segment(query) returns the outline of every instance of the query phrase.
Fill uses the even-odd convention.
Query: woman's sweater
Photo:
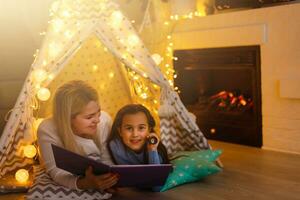
[[[68,172],[58,168],[56,166],[52,150],[51,143],[61,147],[64,147],[63,143],[58,135],[56,127],[52,118],[43,121],[38,129],[38,143],[40,151],[40,158],[41,164],[45,167],[47,172],[55,182],[69,188],[78,189],[76,184],[78,176],[76,176]],[[92,139],[88,139],[84,138],[74,135],[74,138],[78,145],[82,147],[84,151],[87,156],[100,161],[107,164],[112,164],[111,158],[107,148],[106,140],[110,132],[112,119],[106,112],[101,111],[100,122],[97,127],[97,133],[99,137],[98,147]],[[97,148],[101,145],[101,149]]]

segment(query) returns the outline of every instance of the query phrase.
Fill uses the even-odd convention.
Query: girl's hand
[[[93,174],[93,171],[91,166],[89,166],[85,173],[85,176],[78,179],[77,182],[77,187],[80,189],[97,189],[101,191],[103,191],[110,188],[118,182],[118,178],[119,179],[117,174],[109,173],[98,175],[97,176]]]
[[[156,133],[154,132],[151,133],[147,136],[147,140],[150,138],[151,137],[155,137],[157,140],[156,144],[151,144],[147,141],[147,142],[148,151],[157,151],[157,148],[160,141]]]

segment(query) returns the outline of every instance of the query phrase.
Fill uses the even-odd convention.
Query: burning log
[[[245,98],[244,95],[236,95],[232,92],[225,91],[221,91],[216,94],[211,96],[209,99],[209,107],[215,110],[219,110],[236,111],[246,111],[253,107],[253,102],[251,98]]]

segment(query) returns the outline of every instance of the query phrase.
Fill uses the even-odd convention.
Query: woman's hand
[[[103,191],[110,188],[118,182],[118,178],[119,179],[117,174],[109,173],[101,175],[94,175],[93,172],[92,167],[89,166],[85,173],[85,176],[78,179],[77,180],[77,187],[80,189],[98,189],[101,191]]]
[[[147,141],[148,152],[149,151],[157,151],[157,148],[160,141],[156,133],[154,132],[151,133],[147,136],[147,140],[152,137],[155,137],[157,140],[158,141],[154,144],[152,144]]]

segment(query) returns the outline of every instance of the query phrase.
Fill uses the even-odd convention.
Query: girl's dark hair
[[[130,114],[135,114],[141,112],[145,114],[146,116],[150,132],[154,132],[154,128],[156,124],[154,119],[150,112],[147,108],[140,104],[128,104],[121,108],[116,115],[112,126],[111,132],[108,138],[107,142],[109,151],[111,151],[110,147],[109,146],[110,141],[114,140],[118,138],[122,141],[122,140],[119,134],[119,130],[121,127],[124,116]],[[166,149],[163,144],[159,142],[157,151],[163,160],[163,163],[169,163],[169,161]],[[148,157],[147,148],[144,148],[145,159],[144,163],[148,163]],[[112,152],[111,155],[113,155]]]

